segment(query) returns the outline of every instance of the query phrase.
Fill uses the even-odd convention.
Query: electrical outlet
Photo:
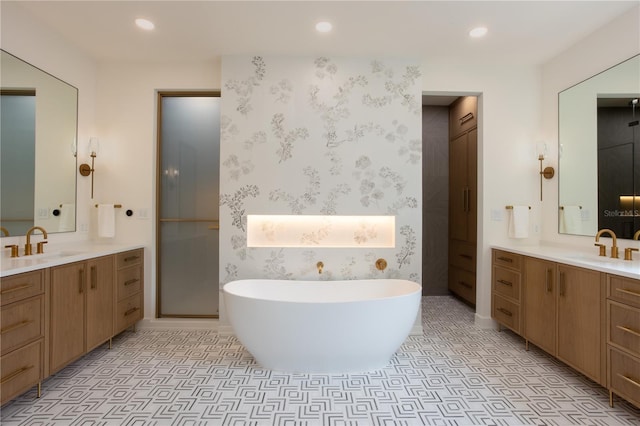
[[[491,220],[493,221],[497,221],[499,222],[503,220],[503,211],[500,209],[492,209],[491,212]]]

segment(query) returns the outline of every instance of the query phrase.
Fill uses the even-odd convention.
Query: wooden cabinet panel
[[[88,278],[88,283],[86,297],[87,308],[86,315],[86,346],[85,351],[89,351],[108,340],[113,336],[114,328],[114,287],[115,273],[114,256],[101,257],[87,262]]]
[[[558,358],[580,371],[597,382],[602,382],[601,365],[601,358],[602,343],[601,339],[602,321],[601,309],[602,299],[602,291],[601,274],[595,271],[564,265],[558,265],[559,278],[558,287],[558,337],[557,354]]]
[[[636,358],[610,347],[609,350],[609,387],[611,391],[616,393],[640,408],[640,359]]]
[[[142,271],[141,267],[130,267],[122,270],[118,271],[117,294],[117,300],[121,300],[141,291],[142,289]]]
[[[121,331],[134,324],[142,318],[142,301],[140,295],[134,295],[118,303],[116,322],[116,330]]]
[[[449,263],[453,266],[472,272],[476,272],[476,245],[471,243],[455,240],[451,240],[449,248]]]
[[[24,392],[43,379],[43,341],[39,340],[14,351],[0,358],[0,403],[3,403]]]
[[[3,355],[11,351],[40,338],[44,338],[44,330],[42,313],[44,308],[44,297],[42,295],[20,301],[12,304],[3,308],[1,312],[0,331],[0,353]]]
[[[450,268],[449,273],[449,289],[465,300],[475,305],[476,297],[475,278],[475,274],[471,272],[458,269],[459,268]]]
[[[524,286],[523,299],[524,303],[523,314],[523,332],[526,339],[552,355],[556,356],[556,292],[554,280],[556,267],[555,263],[529,257],[524,257]]]
[[[493,251],[492,258],[494,265],[500,266],[500,267],[513,269],[517,271],[521,271],[523,262],[523,256],[516,254],[500,250],[494,249]]]
[[[521,287],[520,282],[521,276],[519,272],[500,267],[494,266],[492,276],[492,288],[494,292],[504,297],[507,297],[519,301],[520,299],[520,289]]]
[[[608,342],[632,354],[633,356],[640,357],[640,309],[630,306],[612,301],[608,301],[607,307],[608,315]]]
[[[40,270],[39,271],[29,272],[8,277],[4,277],[0,282],[0,307],[12,302],[43,293],[44,289],[44,272]]]
[[[135,265],[140,265],[143,261],[143,249],[137,249],[117,254],[116,257],[117,269],[119,269]]]
[[[468,192],[468,157],[467,153],[468,147],[468,137],[466,133],[450,141],[449,148],[449,218],[449,234],[451,239],[466,241],[468,236],[469,229],[468,222],[467,200]]]
[[[616,300],[616,301],[629,304],[633,306],[640,307],[640,280],[636,280],[624,277],[612,275],[607,275],[607,297],[612,300]]]
[[[450,137],[456,136],[473,128],[477,127],[477,97],[473,96],[467,96],[460,98],[453,103],[450,108],[450,112],[449,127]]]
[[[520,332],[520,306],[517,304],[494,293],[492,303],[492,315],[497,321],[518,333]]]
[[[84,354],[85,342],[85,323],[84,319],[85,305],[86,279],[85,262],[80,262],[51,268],[50,322],[50,372],[52,373]]]

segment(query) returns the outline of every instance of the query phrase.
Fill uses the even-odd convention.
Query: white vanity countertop
[[[492,248],[503,250],[523,255],[594,270],[640,280],[640,254],[637,252],[633,252],[634,260],[630,261],[623,260],[624,252],[624,248],[619,246],[619,259],[598,256],[597,251],[597,247],[593,247],[591,251],[581,247],[580,248],[564,247],[542,244],[538,245],[524,246],[492,245]],[[610,245],[607,243],[607,253],[610,254]]]
[[[0,258],[0,277],[4,277],[22,273],[85,260],[97,257],[109,255],[136,249],[143,248],[143,245],[129,244],[99,244],[88,242],[78,242],[74,243],[45,245],[44,249],[45,253],[26,256],[22,255],[24,248],[19,246],[20,257],[15,258],[11,258],[5,249]]]

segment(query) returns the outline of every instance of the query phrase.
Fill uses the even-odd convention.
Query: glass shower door
[[[158,228],[158,317],[218,317],[218,234],[220,98],[211,94],[166,94],[160,93],[159,115]]]

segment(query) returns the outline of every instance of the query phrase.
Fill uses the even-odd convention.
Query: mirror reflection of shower
[[[640,117],[639,93],[625,96],[608,96],[598,97],[597,119],[598,139],[598,229],[609,228],[622,238],[631,238],[636,230],[640,229]]]

